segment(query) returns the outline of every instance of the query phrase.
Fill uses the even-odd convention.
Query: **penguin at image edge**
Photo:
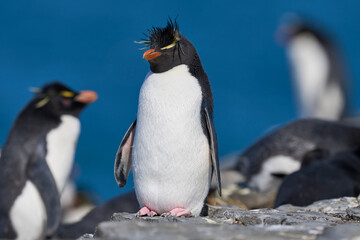
[[[149,32],[148,39],[141,41],[151,48],[145,52],[143,56],[150,64],[150,71],[147,75],[140,91],[137,117],[126,133],[119,147],[115,161],[115,178],[120,188],[125,185],[131,166],[133,171],[135,191],[141,208],[137,215],[150,215],[199,216],[204,206],[205,199],[208,193],[213,172],[215,172],[219,194],[221,195],[221,186],[219,166],[217,138],[213,122],[213,101],[210,83],[201,63],[198,53],[190,41],[184,36],[180,34],[177,23],[169,20],[165,28],[153,27]]]
[[[17,117],[10,131],[0,159],[1,166],[0,171],[0,238],[23,239],[42,239],[46,236],[52,236],[59,224],[61,215],[60,202],[60,196],[71,170],[77,141],[80,129],[80,123],[78,116],[85,106],[97,99],[97,94],[92,91],[75,92],[58,82],[54,82],[36,90],[36,95]]]
[[[299,170],[285,177],[280,187],[275,201],[274,208],[278,207],[285,204],[289,204],[297,206],[306,206],[320,200],[344,197],[357,197],[360,193],[360,147],[355,148],[350,150],[340,151],[331,156],[327,156],[322,153],[317,153],[309,152],[306,157],[315,158],[315,162],[313,159]]]
[[[318,156],[309,160],[316,161],[316,158],[324,158],[335,154],[340,151],[349,150],[358,146],[360,137],[360,128],[349,123],[322,120],[318,119],[300,119],[291,122],[267,134],[258,140],[246,149],[240,155],[234,168],[246,177],[248,184],[251,188],[261,192],[268,191],[273,188],[278,188],[283,178],[284,177],[300,169],[302,164],[310,164],[309,161],[303,162],[305,156],[311,152],[317,152]]]

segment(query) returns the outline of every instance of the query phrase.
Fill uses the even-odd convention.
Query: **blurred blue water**
[[[132,42],[143,38],[142,32],[153,25],[164,26],[168,16],[178,16],[180,31],[192,41],[199,53],[206,71],[212,84],[215,104],[215,122],[219,143],[220,156],[243,149],[274,125],[282,124],[296,117],[296,113],[288,66],[283,48],[274,42],[274,33],[283,14],[290,11],[305,14],[322,23],[337,37],[349,65],[351,75],[354,80],[353,91],[356,97],[358,93],[360,74],[360,33],[360,17],[358,13],[360,2],[353,0],[340,2],[335,0],[299,1],[278,0],[274,1],[256,0],[247,2],[241,1],[178,1],[174,2],[164,1],[109,1],[79,0],[47,1],[0,1],[0,144],[4,143],[12,122],[19,111],[33,95],[26,90],[31,86],[40,86],[51,80],[58,79],[75,89],[92,89],[98,92],[100,98],[81,114],[82,130],[77,149],[76,161],[80,167],[77,181],[98,193],[103,201],[133,188],[132,179],[124,189],[118,189],[113,176],[113,164],[118,145],[131,122],[136,118],[138,92],[145,76],[149,69],[148,64],[142,57],[143,51],[137,50],[140,46]],[[358,98],[354,98],[354,107],[359,108]]]

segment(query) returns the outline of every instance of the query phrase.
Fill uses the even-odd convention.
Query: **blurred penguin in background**
[[[78,118],[81,111],[90,103],[97,99],[97,94],[92,91],[75,92],[61,83],[55,82],[35,90],[36,95],[24,108],[16,119],[11,129],[1,155],[0,162],[0,238],[15,239],[42,239],[53,234],[59,225],[61,216],[60,197],[67,181],[72,167],[77,140],[80,132],[80,122]]]
[[[80,220],[96,206],[98,202],[97,194],[89,187],[85,185],[74,182],[79,176],[79,172],[80,166],[75,162],[67,182],[62,192],[60,200],[62,212],[61,224],[67,224],[76,222]]]
[[[257,208],[272,207],[279,187],[286,176],[289,175],[303,167],[311,165],[322,160],[330,159],[339,152],[344,151],[350,151],[359,146],[360,132],[360,128],[347,122],[331,121],[316,119],[298,119],[276,129],[265,135],[256,141],[247,148],[238,156],[236,164],[226,169],[226,173],[233,176],[237,171],[238,175],[243,175],[243,181],[238,181],[233,178],[233,184],[224,184],[226,190],[222,200],[226,200],[229,204],[236,200],[241,202],[249,209]]]
[[[360,146],[351,150],[344,151],[340,151],[333,155],[326,157],[326,154],[320,152],[325,150],[317,149],[307,153],[300,170],[286,176],[279,189],[275,202],[274,207],[278,207],[284,204],[290,204],[298,206],[306,206],[311,204],[316,201],[327,199],[343,197],[357,197],[360,193]]]
[[[315,149],[320,149],[320,157],[325,158],[322,154],[327,153],[331,156],[340,150],[348,150],[358,145],[358,134],[360,130],[357,127],[313,119],[305,119],[292,122],[264,136],[244,150],[238,157],[235,164],[222,173],[224,180],[229,175],[233,180],[235,175],[240,181],[235,181],[231,184],[224,185],[225,192],[223,199],[229,199],[227,203],[232,203],[235,199],[239,200],[248,208],[272,207],[279,187],[284,177],[300,169],[304,157],[309,152],[314,153]],[[348,77],[344,70],[343,60],[335,43],[331,36],[316,28],[311,22],[302,20],[294,14],[285,16],[284,23],[278,29],[276,33],[277,40],[286,46],[287,56],[291,66],[293,79],[298,98],[299,116],[303,118],[318,118],[331,121],[343,119],[349,116],[349,111]],[[316,161],[318,158],[312,158],[308,161]]]
[[[318,118],[328,120],[338,120],[348,116],[349,104],[349,96],[348,87],[349,81],[348,76],[344,70],[344,63],[338,47],[333,38],[322,29],[318,29],[310,21],[306,21],[293,14],[289,14],[284,17],[284,23],[278,28],[277,35],[277,40],[286,46],[287,57],[291,67],[294,85],[298,100],[299,115],[303,118],[311,117],[312,118]]]
[[[348,90],[349,80],[344,70],[344,62],[337,46],[332,38],[312,24],[292,15],[289,22],[279,28],[278,35],[279,39],[286,43],[288,58],[292,67],[294,80],[298,95],[301,117],[312,117],[330,120],[349,120],[349,94]],[[314,149],[305,153],[302,159],[301,169],[287,176],[283,180],[276,197],[275,207],[285,204],[291,204],[301,206],[309,205],[315,201],[325,199],[347,196],[357,196],[360,192],[357,176],[359,170],[358,143],[354,142],[358,150],[334,151],[338,148],[331,148]],[[341,133],[348,139],[356,139],[357,129],[351,132],[345,131]],[[338,146],[344,144],[338,133],[333,135]],[[324,139],[327,135],[322,135],[314,131],[314,137]],[[357,120],[350,123],[358,125]],[[329,133],[335,128],[331,127]]]

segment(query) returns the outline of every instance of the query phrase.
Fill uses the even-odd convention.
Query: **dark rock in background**
[[[86,233],[92,232],[95,228],[100,222],[109,220],[113,214],[114,211],[127,211],[136,212],[139,208],[139,206],[134,192],[133,191],[114,198],[106,203],[95,208],[91,211],[84,217],[79,222],[68,224],[62,224],[57,231],[54,238],[65,239],[73,239],[78,237]]]

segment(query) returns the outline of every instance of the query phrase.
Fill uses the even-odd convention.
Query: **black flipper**
[[[215,176],[217,181],[217,185],[219,194],[221,197],[221,181],[219,164],[218,147],[217,138],[212,118],[210,118],[209,113],[207,108],[205,107],[204,111],[205,115],[207,129],[209,134],[210,145],[211,157],[211,161],[213,172],[215,172]]]
[[[49,168],[45,159],[46,152],[45,149],[45,143],[40,143],[37,147],[35,152],[27,167],[27,175],[29,180],[36,186],[43,201],[46,211],[47,219],[46,236],[51,236],[57,229],[60,223],[61,214],[60,199],[59,193],[53,176]]]
[[[125,186],[126,184],[127,178],[130,171],[132,159],[132,150],[135,133],[136,127],[136,119],[130,126],[121,142],[116,155],[114,170],[114,175],[117,183],[121,188]]]

